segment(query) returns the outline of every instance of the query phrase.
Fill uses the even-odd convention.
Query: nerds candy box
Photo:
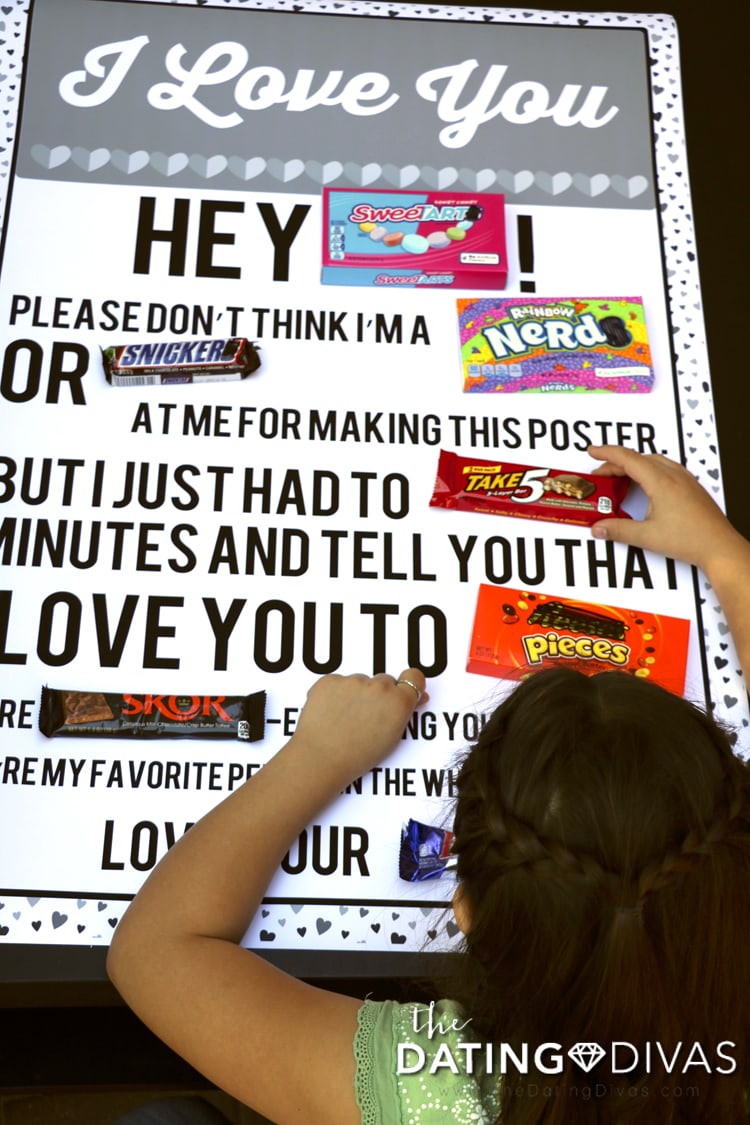
[[[469,393],[537,391],[639,393],[651,391],[654,378],[642,299],[633,297],[585,298],[497,297],[473,300],[464,299],[457,302],[464,391]]]

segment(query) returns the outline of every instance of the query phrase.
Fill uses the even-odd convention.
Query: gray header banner
[[[321,14],[305,11],[238,10],[97,0],[34,0],[17,170],[22,177],[151,186],[206,187],[317,193],[322,185],[504,192],[509,200],[560,205],[653,208],[654,198],[646,34],[638,29],[545,26]]]

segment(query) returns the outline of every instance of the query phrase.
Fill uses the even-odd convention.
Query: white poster
[[[414,952],[451,945],[441,909],[453,892],[451,875],[409,882],[398,868],[402,828],[409,820],[447,827],[457,758],[510,684],[497,651],[478,661],[475,616],[482,588],[497,591],[506,627],[543,606],[574,603],[629,630],[628,671],[657,679],[664,671],[663,618],[685,621],[684,694],[740,722],[745,693],[723,619],[690,567],[592,537],[583,525],[432,505],[441,451],[457,454],[482,490],[503,489],[518,466],[579,479],[593,470],[586,446],[610,441],[683,460],[722,499],[689,222],[681,115],[661,111],[680,102],[675,26],[670,17],[533,13],[354,4],[163,4],[134,0],[35,0],[2,9],[3,65],[14,117],[13,164],[6,174],[1,283],[0,589],[0,933],[6,943],[102,945],[149,870],[189,825],[268,760],[291,734],[309,686],[324,672],[425,670],[431,695],[388,762],[356,782],[290,851],[245,942],[267,950]],[[361,262],[375,238],[401,257],[387,282],[322,277],[323,253],[340,250],[339,233],[324,225],[323,189],[345,189],[377,211],[346,228],[346,250]],[[504,196],[506,282],[484,291],[425,263],[453,241],[466,267],[485,257],[471,246],[491,196]],[[245,339],[261,364],[241,379],[188,382],[189,365]],[[447,209],[439,239],[407,253],[399,198]],[[530,387],[525,349],[555,323],[559,375]],[[121,365],[172,363],[179,380],[120,386],[107,363],[124,348]],[[201,737],[194,725],[263,692],[231,737]],[[86,736],[87,721],[113,718],[111,698],[124,699],[127,731]],[[43,686],[57,700],[74,691],[74,711],[40,726]],[[565,351],[586,346],[597,378],[570,374]],[[517,387],[490,389],[492,363],[506,358]],[[515,302],[526,335],[497,324],[502,302]],[[544,660],[582,658],[564,645]],[[642,515],[642,498],[631,492],[625,510]],[[595,658],[617,663],[609,640]]]

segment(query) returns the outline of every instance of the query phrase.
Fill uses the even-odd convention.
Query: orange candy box
[[[675,694],[682,694],[684,688],[690,625],[688,620],[654,613],[585,602],[569,598],[483,584],[479,589],[467,668],[471,672],[519,681],[544,668],[565,665],[589,675],[614,670],[629,672],[640,678],[649,679]]]

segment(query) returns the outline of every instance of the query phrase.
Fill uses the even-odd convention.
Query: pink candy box
[[[380,286],[384,288],[443,287],[502,290],[508,280],[505,241],[504,196],[497,194],[465,194],[417,191],[387,191],[326,188],[323,192],[322,279],[325,284]]]

